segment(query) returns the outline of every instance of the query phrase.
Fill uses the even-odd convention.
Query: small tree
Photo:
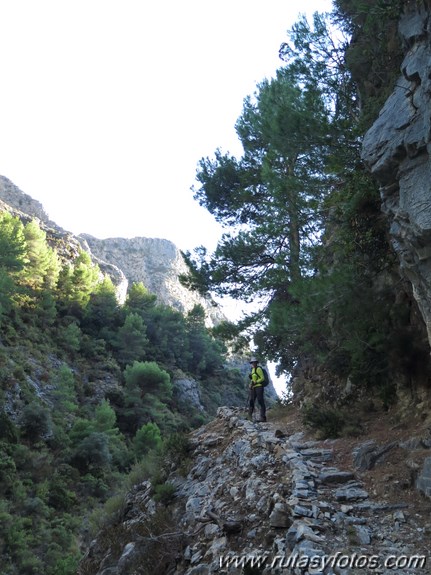
[[[82,337],[82,333],[80,327],[75,321],[71,321],[68,325],[61,329],[58,340],[60,344],[66,351],[71,352],[76,352],[80,349]]]
[[[6,212],[0,213],[0,267],[10,272],[20,271],[26,262],[26,244],[23,225],[19,219]]]
[[[128,313],[123,324],[119,329],[117,335],[115,347],[117,348],[117,356],[120,363],[126,365],[132,362],[141,360],[145,357],[149,342],[146,333],[146,327],[142,318],[138,313]]]
[[[99,432],[92,432],[80,442],[77,447],[74,460],[81,472],[90,472],[94,474],[99,473],[110,466],[112,457],[109,447],[109,438],[105,433]]]
[[[41,230],[37,222],[33,220],[26,225],[24,229],[24,234],[26,242],[26,249],[27,263],[22,274],[25,281],[36,289],[44,287],[52,289],[56,286],[58,279],[61,266],[56,252],[47,244],[45,231]]]
[[[82,330],[89,335],[102,337],[109,342],[113,340],[115,331],[121,323],[123,313],[119,305],[117,298],[116,289],[112,281],[109,277],[104,277],[94,288],[92,292],[82,320]]]
[[[148,289],[144,285],[141,281],[136,283],[133,283],[127,295],[126,302],[126,308],[131,311],[141,314],[155,306],[156,300],[156,295],[150,293]]]
[[[52,432],[52,423],[50,415],[47,409],[41,405],[34,402],[24,407],[21,419],[21,428],[24,436],[32,442],[34,443],[43,438],[47,437]]]
[[[126,388],[132,389],[137,387],[142,394],[151,393],[158,395],[166,400],[171,398],[173,389],[169,374],[164,370],[160,368],[156,362],[142,362],[134,361],[132,365],[127,366],[124,372],[124,376],[126,381]]]
[[[91,295],[94,291],[101,278],[100,268],[92,262],[90,255],[86,252],[82,251],[72,264],[65,265],[60,271],[58,283],[58,295],[60,300],[66,311],[72,312],[81,316],[84,308],[89,303]]]
[[[114,435],[118,432],[118,428],[116,426],[116,415],[114,410],[111,406],[108,400],[104,399],[97,407],[95,411],[95,431],[103,432],[109,435]]]
[[[77,402],[77,398],[75,388],[75,380],[73,372],[67,364],[63,364],[54,375],[53,381],[55,388],[54,396],[57,402],[55,413],[61,414],[61,415],[73,413],[78,409]]]
[[[135,454],[139,457],[144,455],[152,450],[157,449],[161,446],[162,442],[160,430],[156,423],[149,422],[149,423],[143,425],[137,432],[133,441],[133,447]]]

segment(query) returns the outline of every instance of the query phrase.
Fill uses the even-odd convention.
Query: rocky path
[[[340,443],[309,441],[304,433],[297,431],[299,422],[281,423],[255,423],[248,420],[240,409],[222,407],[213,421],[192,433],[190,460],[181,464],[182,469],[172,468],[168,481],[175,487],[175,499],[157,503],[153,498],[153,489],[149,480],[136,484],[129,493],[118,521],[108,524],[91,544],[77,575],[358,575],[431,575],[430,541],[431,527],[430,500],[402,488],[394,491],[394,484],[400,484],[400,467],[395,471],[386,455],[392,451],[409,461],[421,440],[429,461],[430,445],[408,432],[408,441],[394,440],[394,431],[390,432],[391,442],[385,442],[389,433],[379,436],[380,441],[364,438],[346,446],[355,457],[340,457]],[[371,476],[378,467],[380,472]]]
[[[271,423],[256,423],[246,420],[240,409],[220,408],[216,420],[192,434],[194,464],[186,479],[178,480],[178,496],[186,504],[179,523],[181,531],[188,534],[188,544],[173,573],[180,575],[240,574],[245,573],[312,575],[383,574],[431,574],[430,543],[430,522],[427,526],[412,513],[406,501],[390,502],[377,500],[367,491],[354,470],[338,469],[334,464],[333,450],[316,442],[306,441],[301,433],[290,435]]]

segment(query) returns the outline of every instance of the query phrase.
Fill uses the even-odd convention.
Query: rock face
[[[206,313],[206,322],[208,326],[214,326],[226,318],[219,308],[215,307],[214,303],[197,295],[181,285],[178,279],[178,274],[187,272],[187,268],[180,252],[172,242],[163,239],[139,238],[130,239],[116,238],[101,240],[86,234],[75,236],[50,220],[41,203],[22,191],[7,178],[0,175],[0,210],[8,211],[26,222],[35,219],[46,233],[48,242],[54,247],[63,259],[74,259],[81,248],[90,253],[94,262],[98,264],[102,272],[110,277],[117,289],[118,299],[123,302],[130,282],[142,282],[148,290],[157,296],[159,302],[177,309],[183,313],[190,311],[197,304],[201,304]]]
[[[394,248],[399,256],[401,273],[411,282],[414,295],[426,324],[429,342],[431,343],[431,136],[431,13],[419,4],[411,4],[411,8],[401,18],[399,28],[406,54],[401,67],[401,75],[396,82],[393,92],[386,102],[377,120],[364,137],[362,158],[380,183],[383,210],[391,222],[390,232]]]
[[[62,261],[71,261],[76,258],[81,250],[90,251],[84,242],[71,233],[63,229],[54,222],[50,220],[41,203],[35,200],[21,190],[8,179],[4,176],[0,176],[0,211],[6,211],[19,218],[24,224],[34,219],[38,221],[40,227],[46,234],[47,242],[56,250],[58,255]],[[119,301],[123,301],[125,297],[127,288],[127,280],[122,270],[115,266],[92,255],[92,259],[99,267],[102,273],[108,275],[112,280],[116,287]]]
[[[43,208],[42,204],[23,192],[7,178],[3,176],[0,176],[0,197],[3,201],[14,209],[34,217],[46,224],[50,223],[48,215]]]
[[[421,520],[404,501],[379,501],[365,488],[358,469],[338,469],[331,445],[307,440],[303,433],[284,431],[272,423],[254,423],[245,419],[242,410],[221,406],[215,420],[192,433],[189,471],[185,476],[173,471],[169,480],[175,491],[175,497],[161,506],[152,499],[151,485],[146,481],[138,485],[127,495],[122,516],[117,525],[107,525],[108,536],[102,531],[91,544],[77,575],[116,575],[162,573],[177,575],[261,573],[265,575],[287,573],[298,575],[337,575],[377,573],[387,575],[394,572],[395,560],[402,574],[424,573],[429,553],[428,534]],[[424,509],[422,520],[429,523],[428,512]],[[164,521],[164,531],[155,531]],[[113,531],[115,535],[115,547],[111,544]]]
[[[142,282],[149,291],[157,295],[159,302],[177,309],[183,313],[189,311],[197,304],[202,305],[206,311],[207,325],[215,325],[225,318],[218,308],[209,300],[203,298],[181,285],[178,276],[187,272],[187,267],[181,253],[173,243],[164,239],[137,237],[129,239],[119,238],[98,239],[90,235],[83,234],[78,237],[87,244],[91,253],[98,258],[114,265],[123,271],[129,282]]]

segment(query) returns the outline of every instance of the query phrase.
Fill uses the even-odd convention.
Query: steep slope
[[[181,285],[178,278],[179,274],[187,272],[187,267],[178,248],[169,240],[142,237],[129,239],[120,238],[98,239],[88,234],[77,236],[63,229],[56,223],[50,220],[41,203],[22,191],[7,178],[0,175],[0,210],[9,212],[26,222],[34,218],[38,221],[40,226],[47,234],[48,241],[64,259],[75,257],[80,249],[87,251],[99,266],[102,272],[110,276],[117,288],[119,300],[124,301],[128,285],[133,282],[142,282],[150,292],[156,295],[159,302],[185,313],[191,310],[197,304],[202,305],[206,313],[206,322],[208,326],[214,326],[227,318],[215,303],[198,295]]]
[[[41,203],[22,191],[7,178],[0,175],[0,211],[6,211],[19,218],[22,222],[27,223],[33,219],[37,221],[40,227],[46,234],[48,243],[56,250],[59,256],[62,261],[70,261],[77,257],[79,251],[83,249],[89,251],[79,238],[70,232],[66,231],[54,222],[50,220]],[[92,256],[95,263],[97,263],[102,273],[108,275],[112,280],[117,289],[118,296],[120,300],[124,299],[127,288],[127,280],[123,272],[116,266]]]
[[[409,476],[405,484],[401,484],[401,470],[409,471],[406,458],[419,467],[429,453],[430,439],[427,431],[418,427],[396,431],[389,442],[387,434],[378,434],[381,412],[364,418],[369,428],[362,438],[319,442],[303,429],[297,412],[289,410],[282,417],[272,410],[269,423],[257,424],[246,420],[241,410],[224,407],[219,409],[217,419],[190,434],[191,450],[189,462],[182,461],[168,479],[176,489],[175,499],[158,505],[153,499],[151,484],[145,481],[135,486],[126,498],[119,517],[98,534],[79,570],[79,575],[144,575],[157,572],[173,575],[206,575],[214,573],[338,573],[392,573],[395,563],[403,574],[424,573],[430,562],[428,539],[430,502],[421,500]],[[189,472],[181,475],[186,465]],[[247,564],[250,571],[241,571]]]

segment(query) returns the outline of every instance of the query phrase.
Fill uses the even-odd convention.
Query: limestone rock
[[[417,489],[422,492],[427,496],[431,498],[431,457],[427,457],[424,462],[423,467],[417,478],[416,485]]]
[[[287,505],[280,502],[276,502],[269,518],[269,523],[271,527],[280,528],[284,528],[288,527],[289,523],[289,513]]]
[[[327,575],[350,573],[350,569],[315,568],[306,570],[288,565],[287,561],[294,556],[302,557],[304,569],[309,558],[320,564],[319,559],[342,553],[344,558],[367,555],[385,556],[389,554],[424,555],[429,546],[427,534],[418,530],[413,517],[400,509],[406,509],[407,503],[374,502],[359,480],[346,482],[347,476],[330,465],[317,446],[312,446],[299,436],[274,437],[275,427],[269,421],[265,429],[280,446],[289,449],[293,443],[297,449],[296,457],[274,458],[272,442],[260,441],[261,424],[246,421],[240,408],[221,407],[213,421],[191,433],[193,463],[187,476],[179,482],[176,499],[167,509],[174,522],[168,527],[167,538],[182,537],[181,544],[171,555],[170,568],[164,572],[175,575],[234,573],[241,574],[261,560],[262,573],[273,575],[287,571],[300,575],[308,573]],[[138,551],[150,507],[148,485],[139,491],[146,499],[138,498],[139,490],[128,504],[135,510],[136,534],[127,523],[127,538],[123,541],[115,562],[110,548],[101,553],[99,565],[115,569],[127,562],[129,543],[135,542]],[[95,564],[99,546],[94,543],[89,551],[89,559]],[[404,571],[410,575],[422,573],[420,569]],[[152,517],[157,518],[160,509],[156,504]],[[176,482],[175,469],[168,481]],[[124,525],[118,529],[119,535],[125,532]],[[84,575],[85,563],[79,575]],[[330,478],[326,483],[319,479]]]
[[[353,451],[353,459],[355,467],[360,471],[368,470],[373,468],[377,462],[382,461],[385,455],[390,451],[397,446],[397,442],[391,442],[381,446],[377,445],[374,440],[370,440],[355,447]]]
[[[378,118],[363,139],[362,158],[379,182],[383,209],[391,223],[390,232],[393,246],[398,255],[402,275],[411,282],[413,293],[426,325],[430,344],[431,340],[431,209],[430,199],[431,165],[430,159],[431,128],[429,111],[431,106],[431,35],[428,10],[412,4],[400,20],[399,31],[406,47],[406,52],[399,77]]]
[[[14,209],[40,221],[46,224],[51,223],[48,215],[45,211],[41,203],[22,191],[6,177],[0,175],[0,199],[2,200],[8,205]]]
[[[183,401],[192,406],[196,408],[200,411],[204,411],[204,408],[201,402],[201,400],[198,383],[194,379],[185,377],[179,377],[173,379],[174,394],[179,401]]]
[[[202,305],[206,311],[207,325],[212,326],[223,320],[224,316],[211,300],[204,298],[182,286],[178,279],[179,275],[187,273],[188,269],[179,249],[171,242],[165,239],[155,238],[136,237],[131,239],[117,238],[98,239],[88,234],[82,234],[78,237],[87,244],[91,253],[98,258],[116,266],[123,271],[129,283],[142,282],[149,291],[157,296],[159,302],[177,309],[183,313],[190,311],[197,304]]]

